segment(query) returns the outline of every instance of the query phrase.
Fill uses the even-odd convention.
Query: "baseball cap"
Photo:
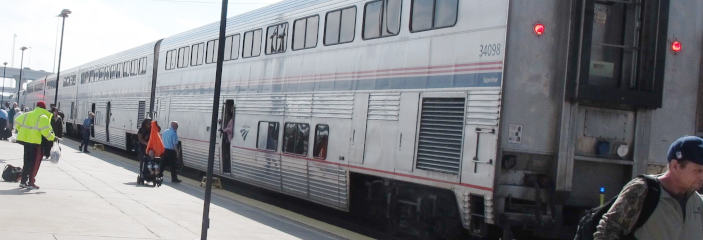
[[[680,138],[673,142],[669,148],[667,156],[667,161],[671,161],[672,159],[681,160],[687,160],[693,162],[697,164],[703,165],[703,138],[695,136],[685,136]]]
[[[44,101],[38,101],[36,104],[37,107],[40,107],[46,109],[46,105]]]

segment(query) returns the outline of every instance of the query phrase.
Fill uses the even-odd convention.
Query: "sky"
[[[219,21],[222,1],[218,0],[20,0],[1,0],[0,5],[0,20],[3,24],[0,28],[0,63],[8,61],[8,67],[13,66],[19,69],[22,53],[19,49],[23,46],[29,47],[24,53],[24,66],[36,70],[44,70],[48,72],[55,72],[58,64],[61,18],[57,17],[63,8],[73,11],[65,21],[65,27],[61,69],[68,69],[99,58],[214,22]],[[228,9],[228,17],[230,17],[275,3],[281,0],[229,0]],[[13,38],[15,43],[13,49]]]

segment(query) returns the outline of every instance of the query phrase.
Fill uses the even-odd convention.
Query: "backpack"
[[[647,192],[642,209],[634,227],[629,235],[625,236],[620,239],[634,239],[634,232],[638,229],[643,226],[654,211],[658,203],[661,190],[659,180],[654,177],[645,175],[641,175],[637,177],[645,180],[647,187]],[[586,211],[585,215],[580,219],[574,240],[589,240],[593,239],[593,235],[596,231],[596,228],[605,212],[606,214],[620,194],[618,194],[601,206]]]
[[[4,169],[2,173],[2,178],[4,181],[11,182],[15,182],[19,181],[20,176],[21,178],[22,168],[20,167],[15,167],[9,164],[7,164]]]

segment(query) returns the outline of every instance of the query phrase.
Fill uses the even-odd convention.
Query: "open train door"
[[[235,133],[234,127],[235,115],[234,99],[227,99],[224,103],[222,110],[222,117],[220,122],[219,120],[220,128],[220,137],[218,140],[220,147],[219,152],[222,174],[231,174],[231,142]]]

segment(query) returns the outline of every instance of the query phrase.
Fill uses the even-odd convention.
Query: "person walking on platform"
[[[178,179],[177,172],[177,160],[178,158],[177,145],[179,141],[177,133],[177,130],[179,126],[175,120],[170,123],[170,128],[162,133],[162,138],[165,150],[165,154],[162,160],[160,169],[163,171],[165,166],[168,165],[171,173],[171,181],[174,183],[178,183],[182,181]]]
[[[660,239],[678,240],[703,239],[703,197],[695,191],[703,187],[703,139],[695,136],[687,136],[678,139],[672,143],[667,153],[668,169],[664,174],[652,177],[657,184],[650,184],[647,180],[640,177],[633,179],[624,187],[611,207],[602,217],[593,235],[593,239],[600,240],[625,239],[655,240]],[[657,204],[649,204],[649,208],[643,207],[649,198]]]
[[[93,126],[93,120],[95,116],[93,112],[89,112],[89,113],[88,117],[84,120],[82,127],[82,141],[80,146],[79,147],[79,151],[82,151],[81,150],[86,153],[90,153],[88,150],[90,136],[91,134],[91,130]]]
[[[21,177],[20,188],[40,189],[35,183],[35,178],[41,162],[42,156],[41,142],[43,137],[50,141],[55,141],[55,136],[51,127],[50,122],[52,115],[46,108],[44,101],[38,101],[36,107],[33,111],[24,113],[20,115],[16,118],[15,127],[18,132],[17,141],[24,146],[24,163]],[[30,182],[27,184],[27,179]]]
[[[12,129],[14,125],[14,119],[20,114],[17,114],[17,103],[12,103],[9,108],[8,115],[8,119],[9,123],[8,128]]]

